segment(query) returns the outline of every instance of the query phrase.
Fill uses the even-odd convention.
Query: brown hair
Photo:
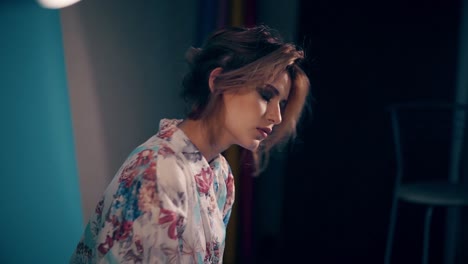
[[[276,31],[263,25],[250,28],[231,27],[222,29],[212,34],[201,48],[192,48],[188,51],[186,56],[190,66],[190,71],[185,77],[183,83],[184,87],[183,94],[190,107],[188,118],[205,122],[210,132],[209,140],[214,145],[218,127],[215,125],[222,121],[223,115],[222,94],[226,92],[262,86],[271,81],[282,72],[287,71],[291,79],[291,87],[288,102],[282,114],[282,123],[275,127],[274,131],[261,145],[257,152],[253,154],[258,168],[273,146],[295,135],[296,126],[305,104],[309,89],[309,79],[300,66],[300,61],[304,59],[304,52],[292,43],[285,43]],[[220,66],[224,70],[216,78],[214,82],[215,88],[212,93],[209,87],[209,78],[211,71]]]

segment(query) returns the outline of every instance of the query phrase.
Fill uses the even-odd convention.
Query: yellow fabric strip
[[[231,26],[243,26],[244,22],[243,2],[242,0],[232,0],[231,5],[231,11],[232,9],[231,18]]]
[[[235,264],[238,251],[237,246],[239,220],[238,197],[240,197],[240,177],[241,169],[240,158],[241,150],[239,146],[234,145],[226,150],[224,154],[231,167],[233,174],[235,183],[236,199],[232,209],[230,221],[227,230],[227,236],[224,256],[223,261],[226,264]],[[230,0],[230,4],[229,4],[231,12],[230,17],[230,26],[243,26],[244,22],[243,0]]]

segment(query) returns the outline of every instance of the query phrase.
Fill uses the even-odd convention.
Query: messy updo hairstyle
[[[186,55],[190,68],[183,81],[183,96],[188,104],[187,118],[195,120],[202,120],[208,128],[210,143],[215,145],[219,127],[223,124],[224,110],[222,100],[222,94],[228,92],[241,92],[247,89],[256,89],[274,81],[279,74],[285,71],[289,74],[291,81],[291,87],[287,104],[282,114],[282,122],[274,128],[273,133],[263,141],[260,146],[254,154],[257,170],[273,146],[295,135],[296,126],[304,106],[309,89],[309,79],[300,66],[301,61],[305,58],[302,50],[292,43],[285,43],[276,31],[264,25],[249,28],[231,27],[218,30],[209,37],[201,48],[190,48]],[[213,81],[214,89],[212,93],[209,86],[209,75],[216,67],[221,67],[222,71]]]

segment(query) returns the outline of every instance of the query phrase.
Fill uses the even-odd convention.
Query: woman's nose
[[[279,104],[271,104],[268,110],[267,117],[268,121],[276,125],[280,124],[282,121],[281,109]]]

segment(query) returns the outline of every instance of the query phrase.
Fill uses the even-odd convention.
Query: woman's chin
[[[261,141],[259,140],[255,140],[251,142],[248,143],[250,144],[244,144],[240,146],[242,147],[253,152],[255,152],[258,148],[260,144]]]

